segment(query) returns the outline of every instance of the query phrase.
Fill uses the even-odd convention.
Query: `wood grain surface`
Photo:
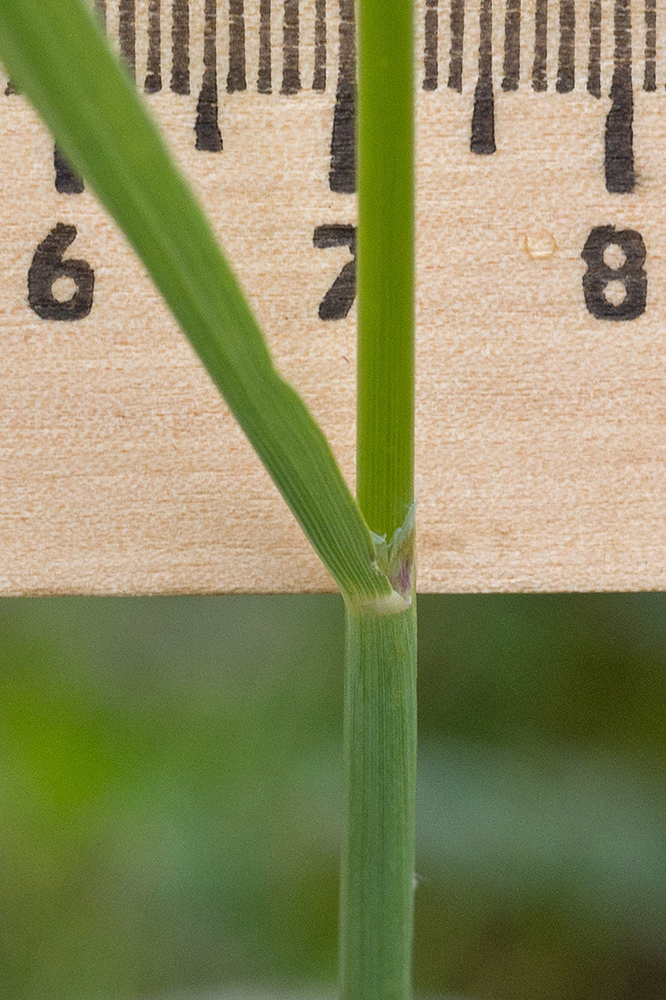
[[[424,0],[417,12],[418,128],[418,314],[417,463],[420,587],[424,592],[666,589],[666,3],[661,1]],[[0,100],[0,594],[112,594],[327,591],[333,585],[114,224],[71,172],[24,99],[9,88]],[[349,0],[266,1],[124,0],[105,3],[106,24],[204,203],[263,324],[282,371],[298,387],[327,433],[351,483],[354,463],[355,310],[353,298],[353,3]],[[56,276],[58,245],[76,281]]]

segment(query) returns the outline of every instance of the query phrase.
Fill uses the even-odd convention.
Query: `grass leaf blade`
[[[265,339],[195,197],[173,163],[160,136],[127,75],[114,59],[95,19],[80,0],[0,0],[0,58],[19,89],[29,97],[73,165],[89,183],[129,239],[313,545],[346,596],[365,600],[392,594],[387,578],[375,569],[372,538],[342,476],[327,441],[297,393],[280,376],[273,364]]]

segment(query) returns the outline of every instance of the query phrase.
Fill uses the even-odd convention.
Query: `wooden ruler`
[[[418,452],[420,589],[428,591],[666,588],[666,0],[423,0],[418,9]],[[71,169],[10,80],[0,101],[0,594],[318,591],[332,584],[118,231]],[[256,309],[283,372],[299,388],[328,435],[348,478],[353,482],[355,357],[354,0],[108,0],[97,5],[109,33],[196,188]]]

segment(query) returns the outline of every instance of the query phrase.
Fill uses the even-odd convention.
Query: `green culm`
[[[134,87],[109,50],[94,17],[81,0],[0,0],[0,58],[20,90],[31,100],[68,158],[120,225],[342,593],[346,610],[345,787],[347,821],[342,844],[340,932],[340,989],[342,1000],[407,1000],[411,995],[416,747],[416,631],[413,467],[414,445],[414,354],[413,13],[411,0],[360,0],[358,12],[358,378],[357,503],[350,493],[325,438],[300,398],[275,369],[264,337],[196,199],[171,160]]]

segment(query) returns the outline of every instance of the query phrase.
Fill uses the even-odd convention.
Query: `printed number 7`
[[[351,225],[323,225],[317,227],[314,232],[314,247],[321,249],[327,249],[332,247],[347,246],[352,254],[352,260],[345,264],[342,270],[321,302],[319,308],[319,316],[323,321],[344,319],[350,310],[356,294],[356,228]]]

